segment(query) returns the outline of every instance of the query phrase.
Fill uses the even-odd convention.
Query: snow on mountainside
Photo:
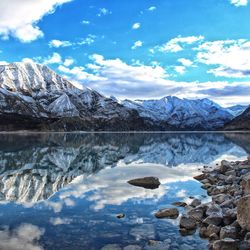
[[[227,124],[226,123],[225,129],[228,130],[250,130],[250,105],[243,113],[235,118]]]
[[[237,105],[233,106],[226,108],[229,113],[230,113],[235,117],[240,115],[246,110],[248,106],[240,105]]]
[[[139,117],[137,112],[124,107],[114,100],[105,97],[97,92],[87,88],[77,88],[70,82],[60,76],[46,66],[32,63],[14,63],[12,64],[0,66],[0,114],[1,118],[0,125],[1,130],[29,129],[78,130],[98,130],[102,129],[109,130],[127,130],[132,129],[132,125],[136,128],[143,128],[143,120]],[[125,119],[129,124],[124,123]]]
[[[134,101],[128,100],[123,101],[122,104],[131,109],[136,109],[139,113],[141,117],[145,117],[153,119],[155,121],[165,121],[171,125],[175,126],[178,128],[183,129],[187,128],[192,129],[214,129],[223,127],[226,122],[230,121],[234,116],[224,108],[215,103],[208,99],[200,99],[194,100],[182,99],[172,96],[168,96],[158,100],[138,100]]]

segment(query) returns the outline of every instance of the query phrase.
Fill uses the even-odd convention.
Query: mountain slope
[[[235,118],[227,124],[226,123],[225,129],[228,130],[250,130],[250,105],[242,114]]]
[[[46,66],[30,63],[14,63],[8,65],[0,66],[0,130],[32,129],[45,130],[126,130],[131,130],[135,129],[140,130],[145,127],[143,119],[139,117],[137,111],[126,108],[112,99],[107,98],[95,91],[85,88],[78,88],[68,81],[61,77]]]
[[[158,100],[138,100],[134,101],[128,100],[123,101],[122,104],[131,109],[136,109],[139,113],[141,117],[149,118],[157,122],[164,121],[173,126],[179,129],[195,129],[199,130],[206,129],[208,130],[221,128],[226,123],[233,119],[233,115],[223,108],[217,104],[208,99],[201,99],[195,100],[181,99],[176,97],[168,96]]]

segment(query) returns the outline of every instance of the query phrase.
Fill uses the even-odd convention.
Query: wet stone
[[[165,208],[167,209],[162,209],[155,213],[155,217],[158,218],[166,218],[175,219],[179,216],[179,212],[177,208]]]
[[[157,189],[160,185],[161,184],[158,178],[154,177],[145,177],[143,178],[134,179],[129,181],[128,182],[128,183],[135,186],[142,187],[148,189]]]

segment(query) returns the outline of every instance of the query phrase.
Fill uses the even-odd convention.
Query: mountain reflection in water
[[[157,222],[152,213],[159,208],[169,206],[173,201],[182,200],[188,201],[188,196],[192,195],[200,197],[205,194],[200,188],[200,184],[193,180],[193,176],[198,173],[198,168],[204,165],[212,165],[219,160],[226,159],[231,160],[245,158],[249,152],[250,134],[190,133],[118,134],[114,133],[96,134],[58,134],[30,134],[26,135],[12,134],[0,134],[0,224],[4,228],[0,229],[0,239],[4,239],[5,244],[10,244],[12,238],[20,239],[20,230],[37,232],[30,242],[23,242],[25,238],[21,238],[22,244],[30,244],[38,249],[70,249],[70,244],[78,240],[74,249],[99,249],[105,244],[116,243],[122,246],[133,244],[145,247],[147,240],[152,239],[164,240],[174,235],[179,237],[176,244],[187,244],[187,240],[192,241],[191,245],[205,243],[197,235],[187,239],[179,236],[178,229],[175,225],[177,221],[162,220]],[[126,182],[131,179],[145,176],[155,176],[159,178],[162,184],[157,190],[148,190],[130,185]],[[118,220],[114,215],[123,211],[127,217],[123,220]],[[0,249],[7,246],[0,242]],[[167,222],[169,228],[165,228]],[[56,239],[53,235],[58,235]]]

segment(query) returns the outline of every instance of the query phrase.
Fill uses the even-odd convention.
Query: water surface
[[[170,249],[202,249],[207,249],[207,241],[199,238],[198,233],[185,237],[181,236],[178,229],[178,220],[158,219],[154,218],[154,212],[161,208],[170,207],[172,202],[179,201],[190,202],[190,196],[197,197],[205,201],[209,199],[199,183],[192,178],[205,165],[212,166],[223,159],[232,160],[244,160],[249,153],[250,134],[193,133],[115,134],[110,133],[100,134],[65,134],[0,134],[0,249],[57,249],[100,249],[109,244],[116,244],[122,249],[129,245],[137,245],[144,249],[154,249],[148,245],[149,240],[165,241]],[[162,184],[158,189],[150,190],[129,185],[127,180],[146,176],[154,176],[159,178]],[[124,212],[125,218],[117,220],[116,215]]]

